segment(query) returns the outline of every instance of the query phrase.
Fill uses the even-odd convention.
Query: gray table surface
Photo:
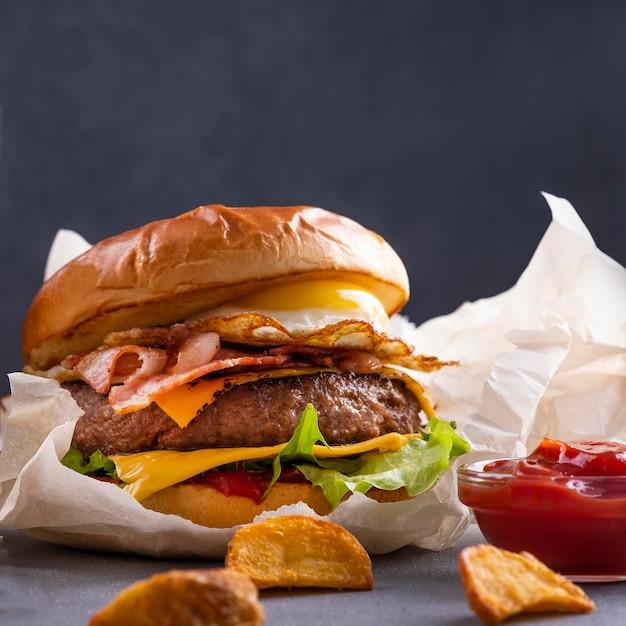
[[[261,596],[269,626],[346,625],[397,625],[436,624],[452,626],[474,626],[481,624],[468,607],[457,569],[457,556],[462,547],[482,541],[482,535],[472,526],[455,546],[441,552],[434,552],[408,547],[387,555],[373,557],[375,590],[366,592],[302,591],[262,591]],[[87,623],[90,615],[106,604],[125,586],[156,573],[175,568],[222,566],[221,562],[201,562],[189,560],[160,560],[137,556],[88,552],[42,542],[14,530],[0,529],[3,540],[0,546],[0,624],[28,626],[81,626]],[[596,611],[588,615],[537,616],[513,619],[513,623],[527,623],[533,625],[568,626],[603,625],[623,623],[626,604],[626,582],[582,585],[596,603]]]

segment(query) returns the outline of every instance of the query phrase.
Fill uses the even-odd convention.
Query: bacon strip
[[[86,383],[99,393],[104,394],[109,392],[112,384],[154,376],[164,369],[168,360],[167,354],[164,350],[139,346],[123,346],[115,348],[107,348],[95,351],[84,356],[74,365],[74,369]]]
[[[109,394],[108,402],[117,413],[125,413],[138,410],[149,406],[155,396],[162,394],[175,388],[212,372],[228,369],[238,366],[267,366],[276,367],[282,365],[288,357],[262,355],[260,356],[250,356],[219,360],[213,360],[196,368],[179,373],[167,371],[147,379],[139,380],[113,387]]]
[[[336,367],[342,371],[351,371],[360,374],[366,374],[378,371],[382,366],[382,362],[380,358],[372,354],[362,351],[354,349],[338,349],[324,348],[309,346],[299,346],[296,348],[287,345],[267,350],[271,354],[295,354],[300,355],[300,360],[306,355],[308,362],[314,364],[327,367]]]
[[[175,364],[172,368],[172,373],[177,374],[183,374],[188,371],[194,370],[205,365],[214,358],[218,351],[220,346],[219,336],[215,333],[210,332],[205,333],[191,332],[179,348],[178,356]]]
[[[85,355],[74,355],[66,359],[65,366],[76,373],[98,393],[109,394],[108,401],[116,412],[123,413],[149,406],[154,396],[201,376],[214,368],[214,358],[220,347],[219,337],[215,332],[201,333],[190,331],[179,325],[166,335],[162,332],[150,334],[154,338],[158,334],[167,347],[161,348],[138,345],[124,345],[100,349]]]
[[[168,328],[134,329],[121,333],[113,333],[106,338],[104,347],[85,355],[72,355],[65,360],[65,366],[75,372],[98,393],[108,394],[108,401],[116,413],[126,413],[148,407],[155,397],[208,374],[222,371],[230,373],[243,370],[284,367],[336,367],[343,371],[354,371],[358,373],[368,373],[378,370],[381,365],[380,359],[368,353],[351,349],[334,349],[306,346],[281,346],[262,351],[248,351],[234,345],[221,346],[217,332],[194,332],[180,323]],[[119,343],[125,341],[133,341],[129,346]]]

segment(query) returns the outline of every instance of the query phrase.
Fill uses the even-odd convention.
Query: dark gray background
[[[405,259],[415,293],[405,312],[417,323],[453,310],[464,301],[497,294],[515,283],[551,219],[539,191],[546,190],[572,201],[603,251],[626,265],[626,4],[619,1],[469,1],[299,0],[210,2],[1,0],[0,5],[0,105],[2,109],[2,150],[0,160],[0,371],[20,370],[19,335],[24,313],[41,280],[49,245],[59,227],[77,230],[92,242],[153,219],[176,215],[203,203],[248,204],[314,204],[351,216],[384,235]]]

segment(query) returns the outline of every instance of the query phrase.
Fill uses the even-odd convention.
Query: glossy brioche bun
[[[107,333],[139,327],[170,325],[249,293],[271,286],[307,279],[332,279],[348,281],[364,287],[376,295],[389,315],[399,311],[409,298],[409,287],[406,269],[396,253],[381,237],[348,218],[317,208],[303,206],[230,208],[219,205],[202,206],[176,218],[157,221],[102,241],[64,266],[43,285],[28,310],[22,331],[22,354],[25,366],[32,371],[45,370],[56,365],[68,355],[91,351],[100,346]]]
[[[174,514],[187,519],[199,525],[215,528],[228,528],[252,522],[256,516],[266,511],[274,511],[283,506],[302,502],[307,505],[319,515],[326,516],[332,511],[333,507],[324,495],[322,489],[307,482],[293,483],[277,482],[260,504],[251,499],[237,495],[227,496],[210,486],[191,483],[181,483],[168,487],[153,494],[140,502],[144,507],[161,513]],[[404,488],[393,491],[385,491],[373,488],[367,492],[367,496],[381,503],[404,501],[411,498]]]

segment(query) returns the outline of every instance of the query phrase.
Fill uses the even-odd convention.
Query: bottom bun
[[[370,498],[375,500],[380,503],[386,503],[397,502],[411,499],[411,497],[404,487],[399,489],[391,491],[383,490],[376,488],[371,488],[365,495]]]
[[[324,495],[321,488],[313,486],[309,483],[276,483],[262,502],[258,503],[252,499],[236,495],[227,496],[210,486],[196,484],[180,483],[157,492],[140,502],[144,507],[157,512],[178,515],[199,525],[215,528],[228,528],[252,522],[256,516],[266,511],[273,511],[283,506],[301,502],[307,505],[319,515],[328,515],[334,508]],[[405,489],[388,492],[373,488],[367,492],[367,496],[379,502],[393,502],[410,499]]]
[[[327,515],[333,510],[333,506],[325,497],[321,488],[313,486],[309,483],[279,483],[274,485],[264,500],[259,503],[250,498],[236,495],[227,496],[210,486],[181,483],[156,492],[141,502],[144,507],[158,512],[178,515],[200,525],[215,528],[226,528],[249,523],[260,513],[275,510],[285,505],[303,502],[320,515]]]

